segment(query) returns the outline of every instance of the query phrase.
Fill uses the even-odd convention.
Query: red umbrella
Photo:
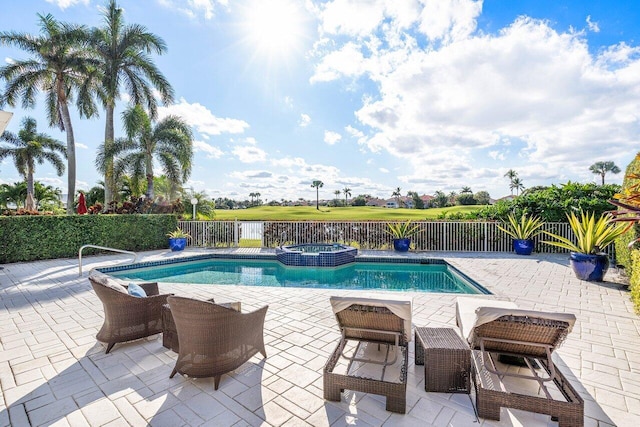
[[[86,214],[88,210],[87,209],[85,197],[83,193],[80,193],[79,196],[79,200],[77,208],[77,213],[80,214]]]

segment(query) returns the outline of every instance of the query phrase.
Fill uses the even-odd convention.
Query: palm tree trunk
[[[605,173],[603,173],[605,172],[601,173],[602,183],[603,187],[605,183]]]
[[[33,171],[33,167],[29,166],[27,176],[27,197],[25,203],[25,209],[30,211],[35,210],[34,199],[34,186]]]
[[[317,196],[316,199],[316,209],[319,210],[319,187],[316,187]]]
[[[72,215],[74,212],[74,201],[76,178],[76,166],[75,143],[74,134],[71,122],[68,106],[66,101],[66,97],[60,97],[59,94],[60,104],[60,111],[65,129],[67,144],[67,150],[66,150],[68,166],[67,165],[68,185],[68,191],[66,207],[66,211],[67,215]]]
[[[110,155],[108,158],[105,158],[105,180],[104,178],[105,186],[105,209],[109,203],[114,200],[115,189],[113,165],[113,159]],[[104,142],[105,152],[108,152],[113,145],[114,137],[114,106],[110,102],[106,108],[105,140]]]
[[[154,194],[153,171],[153,158],[150,156],[145,156],[147,158],[145,159],[146,167],[147,190],[146,194],[147,200],[154,200]]]

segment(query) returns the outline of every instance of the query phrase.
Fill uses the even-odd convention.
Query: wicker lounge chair
[[[456,306],[457,310],[457,323],[472,349],[478,350],[474,355],[473,360],[477,407],[479,416],[485,418],[499,420],[501,406],[549,415],[558,419],[560,426],[582,426],[584,422],[584,401],[552,361],[552,352],[560,346],[574,325],[576,318],[573,314],[520,310],[514,303],[474,298],[458,298]],[[534,380],[544,395],[539,396],[507,391],[506,382],[507,377],[515,377],[514,385],[521,379]],[[517,369],[500,368],[493,354],[514,356],[525,363],[531,374],[523,374]],[[538,365],[544,369],[544,374],[539,373]]]
[[[324,367],[323,376],[324,399],[332,401],[340,401],[342,391],[346,389],[386,396],[386,409],[393,412],[406,413],[406,396],[408,353],[408,343],[411,338],[411,301],[400,301],[342,297],[331,297],[330,301],[340,329],[342,336],[335,350]],[[344,354],[350,340],[357,343],[350,356]]]
[[[157,283],[150,283],[138,284],[146,291],[147,297],[139,298],[128,294],[125,286],[105,275],[95,275],[88,278],[104,308],[104,324],[96,336],[97,340],[107,343],[106,353],[109,353],[115,344],[134,340],[150,336],[162,332],[161,306],[166,302],[168,294],[160,295]]]
[[[179,354],[170,378],[179,373],[192,377],[214,377],[214,389],[218,389],[221,376],[239,367],[259,352],[266,358],[263,331],[268,305],[250,313],[244,313],[207,301],[171,296],[168,300],[176,327],[179,343]]]

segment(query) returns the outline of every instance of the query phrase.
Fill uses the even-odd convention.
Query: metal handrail
[[[88,248],[93,248],[121,253],[133,255],[134,257],[131,263],[134,263],[137,259],[138,254],[134,252],[107,247],[100,246],[94,245],[84,245],[78,250],[79,270],[79,276],[82,276],[82,253],[83,249]]]

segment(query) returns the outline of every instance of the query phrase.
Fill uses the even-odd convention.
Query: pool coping
[[[278,261],[276,254],[223,254],[215,253],[182,257],[165,260],[149,261],[107,267],[95,268],[96,271],[106,274],[138,268],[143,268],[181,263],[214,259],[247,260]],[[355,264],[360,263],[379,263],[402,264],[431,265],[446,265],[451,272],[461,278],[478,291],[478,295],[493,295],[492,292],[445,260],[440,258],[422,257],[403,258],[390,256],[385,256],[357,255],[355,258]],[[341,265],[342,266],[330,267],[311,266],[308,268],[340,268],[345,266]],[[280,263],[284,268],[306,268],[308,267],[290,266]]]

